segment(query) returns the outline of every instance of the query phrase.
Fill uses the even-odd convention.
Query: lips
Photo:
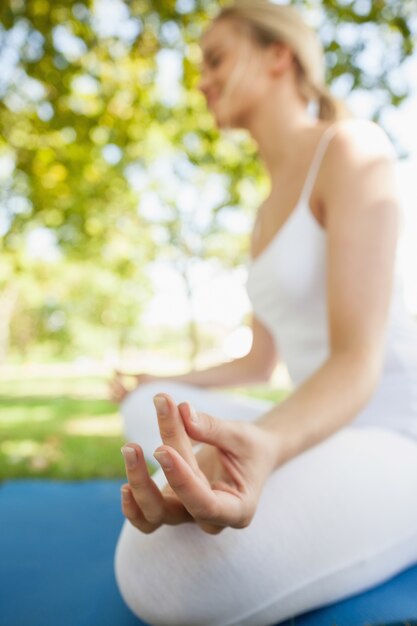
[[[215,94],[217,95],[212,95],[207,98],[207,102],[208,106],[210,106],[219,99],[220,95],[221,94]]]

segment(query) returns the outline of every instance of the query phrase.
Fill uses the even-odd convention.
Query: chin
[[[239,123],[235,116],[230,117],[228,116],[214,115],[215,123],[216,121],[216,126],[220,129],[239,129],[244,127]]]
[[[247,125],[245,122],[245,115],[243,111],[229,111],[223,109],[222,102],[217,102],[214,106],[210,108],[211,113],[213,116],[217,128],[222,129],[246,129]]]
[[[247,126],[245,124],[237,122],[236,120],[232,120],[232,121],[228,123],[218,124],[219,129],[230,130],[247,130]]]

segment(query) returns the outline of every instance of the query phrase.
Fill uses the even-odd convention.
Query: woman
[[[253,0],[240,2],[220,12],[202,38],[203,64],[200,86],[219,128],[246,128],[255,140],[271,181],[271,191],[259,209],[253,234],[247,287],[253,306],[253,344],[248,356],[209,369],[163,379],[143,374],[137,377],[138,388],[128,395],[120,375],[113,381],[113,397],[120,400],[128,443],[124,448],[128,483],[122,487],[122,507],[126,520],[117,546],[115,566],[118,584],[125,601],[138,616],[152,625],[266,626],[357,593],[383,582],[417,560],[417,327],[404,308],[395,261],[399,212],[394,176],[394,151],[384,132],[373,122],[351,119],[325,88],[322,50],[314,34],[293,8]],[[279,405],[237,399],[207,388],[255,383],[268,378],[280,357],[287,365],[296,389]],[[145,465],[154,450],[162,469],[151,479]],[[316,99],[319,118],[313,118],[308,104]]]

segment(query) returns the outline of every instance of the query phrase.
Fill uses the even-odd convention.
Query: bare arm
[[[203,370],[190,372],[185,374],[166,377],[170,380],[187,383],[207,388],[212,387],[220,387],[235,386],[247,384],[255,384],[269,379],[278,360],[278,356],[273,339],[269,331],[257,318],[253,316],[252,321],[253,340],[250,352],[243,357]],[[158,380],[165,377],[153,377]]]
[[[278,355],[273,338],[265,326],[254,316],[252,320],[253,339],[250,352],[243,357],[202,370],[191,371],[185,374],[170,376],[158,376],[144,373],[140,374],[127,374],[117,370],[110,384],[110,398],[116,402],[121,402],[129,392],[129,388],[124,380],[126,376],[135,379],[136,386],[153,381],[162,381],[166,380],[186,383],[206,388],[215,387],[227,387],[260,383],[269,379],[278,360]]]
[[[347,424],[367,404],[377,385],[383,362],[385,332],[388,319],[398,227],[399,210],[393,163],[393,149],[382,130],[373,123],[365,122],[353,128],[345,128],[335,136],[323,163],[323,172],[326,182],[323,186],[323,200],[326,208],[328,241],[327,307],[328,311],[330,351],[327,361],[293,393],[259,420],[260,425],[271,433],[276,445],[276,467],[324,439]]]

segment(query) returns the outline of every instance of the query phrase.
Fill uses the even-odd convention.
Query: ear
[[[291,49],[287,44],[280,42],[275,42],[270,44],[269,50],[270,64],[270,68],[273,75],[276,76],[282,75],[284,73],[290,68],[293,62],[294,58],[294,54]]]

